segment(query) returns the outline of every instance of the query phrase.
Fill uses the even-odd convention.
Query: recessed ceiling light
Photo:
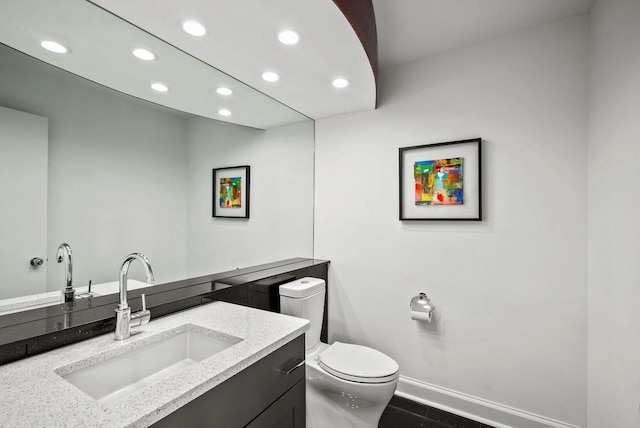
[[[151,84],[151,88],[156,91],[161,92],[166,92],[170,89],[166,85],[158,82]]]
[[[196,21],[191,20],[187,20],[182,23],[182,27],[185,32],[193,36],[200,37],[206,35],[206,30],[205,26],[200,23]]]
[[[53,41],[46,40],[41,42],[41,46],[46,49],[52,52],[61,54],[70,52],[68,48],[58,43]]]
[[[333,80],[332,85],[337,88],[344,88],[348,86],[349,85],[349,81],[347,79],[343,78],[337,78]]]
[[[152,52],[146,49],[142,48],[137,48],[133,50],[133,55],[142,60],[147,61],[151,61],[155,59],[156,59],[156,55]]]
[[[231,112],[227,109],[220,109],[219,111],[218,109],[218,114],[222,116],[230,116],[231,114]]]
[[[277,73],[269,71],[262,73],[262,76],[263,80],[270,82],[274,82],[279,80],[279,76]]]
[[[300,35],[296,32],[292,30],[283,30],[278,33],[278,40],[282,43],[288,45],[293,45],[298,43],[300,39]]]
[[[230,88],[224,87],[218,87],[216,90],[217,93],[221,95],[227,96],[232,94],[233,92]]]

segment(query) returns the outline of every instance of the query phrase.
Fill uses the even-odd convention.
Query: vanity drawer
[[[196,399],[154,424],[153,427],[216,427],[225,428],[244,427],[300,382],[303,386],[302,393],[304,400],[304,380],[305,376],[304,353],[304,334],[303,334]],[[293,395],[300,395],[300,386],[285,398],[290,401]]]
[[[245,427],[248,428],[304,428],[306,425],[306,408],[305,381],[301,380],[268,408]]]

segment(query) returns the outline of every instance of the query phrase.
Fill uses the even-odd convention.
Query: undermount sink
[[[242,341],[243,339],[190,324],[186,324],[158,335],[157,340],[139,347],[132,343],[132,348],[123,353],[95,364],[91,364],[95,358],[91,358],[54,370],[57,374],[99,402],[108,404],[122,399],[203,360],[212,356]]]

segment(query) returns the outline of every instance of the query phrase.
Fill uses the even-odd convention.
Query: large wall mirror
[[[80,35],[83,44],[72,49],[67,59],[42,50],[39,37],[57,30],[39,28],[59,18],[42,13],[43,1],[4,2],[2,8],[19,8],[1,11],[0,57],[0,314],[25,309],[23,296],[39,296],[31,304],[53,304],[44,297],[57,295],[65,284],[65,263],[56,263],[56,250],[63,241],[72,247],[73,286],[82,289],[92,282],[95,292],[117,290],[109,285],[117,281],[121,261],[130,252],[143,252],[151,261],[158,284],[294,257],[313,257],[313,194],[314,126],[313,121],[91,4],[81,0],[56,2],[59,8],[78,7],[91,14]],[[217,203],[211,169],[245,165],[251,166],[250,219],[212,218],[212,204]],[[131,57],[132,40],[137,39],[159,52],[158,58],[171,66],[160,74],[172,83],[167,94],[154,93],[133,69],[149,66]],[[121,61],[132,61],[130,68],[102,53],[82,59],[94,36],[98,49],[124,49]],[[226,119],[219,117],[220,99],[214,90],[222,84],[234,87],[233,97],[225,100],[233,114]],[[60,25],[69,30],[74,13],[62,9]],[[129,278],[144,281],[144,271],[133,264]],[[147,68],[158,72],[159,62]],[[43,264],[30,263],[41,258]]]

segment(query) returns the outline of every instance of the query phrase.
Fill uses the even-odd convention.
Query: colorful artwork
[[[219,200],[220,208],[242,208],[241,187],[242,177],[231,177],[229,178],[220,178],[220,196]]]
[[[450,159],[441,159],[415,162],[414,167],[415,189],[415,205],[419,206],[424,205],[458,205],[463,204],[463,158],[452,158]]]

